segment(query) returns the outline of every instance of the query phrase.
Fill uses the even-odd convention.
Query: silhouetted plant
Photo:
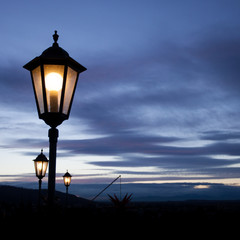
[[[109,197],[111,201],[114,205],[115,207],[120,209],[124,209],[129,202],[130,202],[132,198],[132,194],[128,195],[128,193],[127,193],[122,200],[117,197],[115,193],[114,196],[114,197],[108,194]]]

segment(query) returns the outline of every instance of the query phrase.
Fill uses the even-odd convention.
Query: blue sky
[[[58,182],[67,169],[73,176],[74,183],[109,183],[121,173],[123,181],[128,183],[199,182],[238,184],[240,180],[240,67],[240,2],[232,0],[182,1],[141,0],[115,1],[102,0],[84,1],[10,1],[3,1],[0,13],[1,46],[0,51],[0,164],[0,182],[21,181],[31,182],[35,180],[33,164],[32,160],[40,153],[41,147],[48,158],[48,126],[38,118],[29,72],[21,67],[53,44],[52,35],[56,29],[59,35],[59,45],[88,70],[80,75],[69,120],[64,122],[59,128],[57,168]]]

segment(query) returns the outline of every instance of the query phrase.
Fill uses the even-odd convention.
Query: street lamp
[[[68,199],[68,188],[70,185],[71,181],[71,177],[72,177],[68,172],[68,170],[63,176],[64,184],[66,187],[66,205],[67,207]]]
[[[54,200],[55,190],[56,160],[56,151],[58,134],[58,130],[56,127],[69,118],[71,108],[79,74],[87,69],[86,68],[70,57],[68,53],[58,45],[58,35],[56,30],[53,38],[54,42],[52,46],[42,52],[40,56],[36,57],[25,65],[23,67],[31,72],[31,76],[35,97],[39,118],[44,120],[46,124],[50,126],[49,133],[49,166],[48,189],[48,196],[49,204],[52,205]]]
[[[40,207],[41,195],[41,190],[42,178],[45,176],[48,164],[48,160],[44,154],[43,155],[43,150],[41,150],[41,152],[37,157],[37,158],[33,160],[34,162],[35,171],[37,178],[38,176],[39,182],[39,205]]]

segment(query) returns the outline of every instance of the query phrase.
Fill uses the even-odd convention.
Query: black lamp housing
[[[23,67],[31,72],[31,75],[39,118],[44,120],[48,125],[55,128],[56,127],[69,118],[69,116],[73,99],[78,79],[80,73],[86,70],[86,68],[70,57],[68,53],[58,45],[57,41],[59,37],[56,30],[53,36],[54,41],[53,45],[44,51],[40,56],[35,58],[29,62],[25,65]]]
[[[72,177],[68,172],[68,170],[63,176],[64,184],[67,188],[70,184],[71,182],[71,177]]]
[[[49,160],[46,157],[43,153],[43,150],[41,150],[41,152],[37,157],[37,158],[33,160],[34,162],[35,171],[36,175],[39,179],[41,179],[45,176],[48,165]]]

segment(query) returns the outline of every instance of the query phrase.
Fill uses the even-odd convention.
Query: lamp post
[[[64,184],[66,187],[66,207],[68,204],[68,188],[70,185],[71,181],[71,177],[72,177],[68,172],[68,170],[63,176]]]
[[[70,57],[68,53],[58,45],[58,35],[56,30],[53,38],[54,42],[52,46],[42,52],[40,56],[36,57],[25,65],[23,67],[31,72],[32,81],[35,97],[39,118],[45,121],[45,123],[51,127],[48,134],[49,138],[49,164],[48,187],[48,197],[49,205],[53,205],[55,193],[56,158],[56,154],[58,134],[58,130],[56,127],[60,125],[63,121],[68,119],[70,112],[77,83],[78,79],[80,73],[86,70],[86,68]]]
[[[43,150],[41,150],[41,152],[37,157],[37,158],[33,160],[34,162],[35,171],[37,178],[38,176],[39,182],[39,198],[38,203],[40,207],[41,204],[41,190],[42,178],[45,176],[49,160],[48,162],[48,160],[44,154],[43,155]]]

